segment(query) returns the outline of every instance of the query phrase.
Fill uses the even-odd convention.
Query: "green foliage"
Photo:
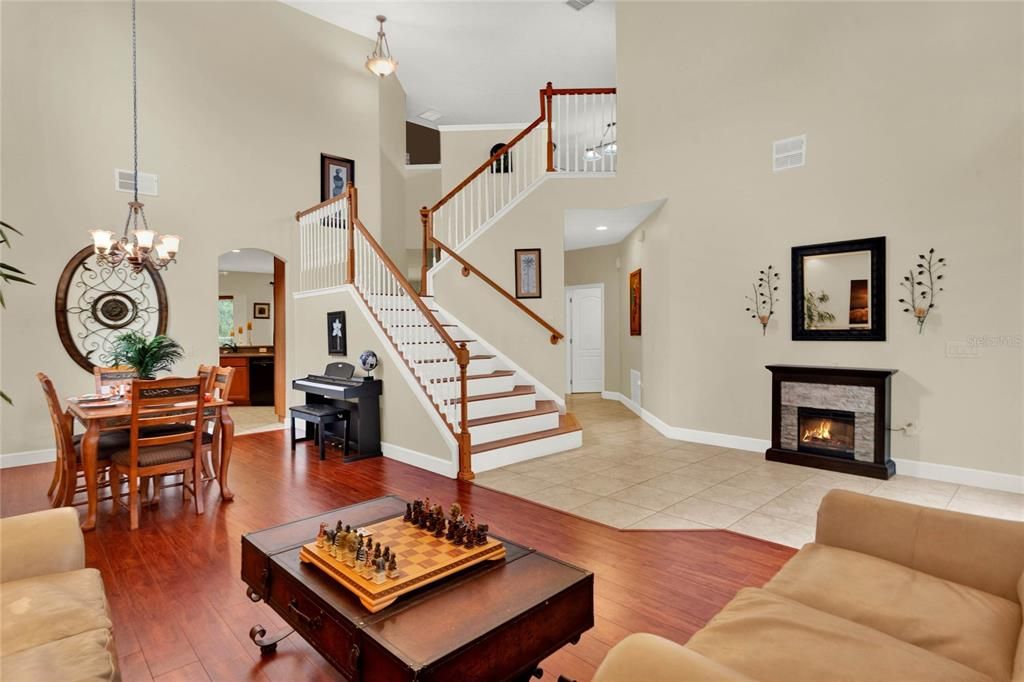
[[[18,268],[2,261],[2,254],[0,254],[0,284],[5,284],[17,283],[33,285],[34,283],[24,277],[25,273]],[[19,230],[6,222],[0,221],[0,246],[5,245],[11,247],[9,233],[22,234]],[[0,399],[9,404],[13,404],[9,396],[0,389]],[[2,287],[0,287],[0,307],[6,307],[5,300]]]
[[[138,332],[128,332],[119,336],[114,340],[111,352],[104,358],[111,366],[126,365],[134,368],[141,379],[155,379],[158,372],[169,371],[175,363],[183,358],[184,354],[182,347],[175,340],[163,335],[158,335],[151,339]]]
[[[804,306],[805,312],[805,323],[808,328],[812,328],[818,324],[834,322],[836,318],[834,314],[822,308],[823,305],[829,302],[830,298],[828,294],[823,291],[816,293],[809,289],[805,294]]]
[[[231,333],[234,327],[234,301],[231,299],[220,299],[218,302],[218,313],[219,317],[218,324],[218,338],[221,343],[228,343],[233,341]]]

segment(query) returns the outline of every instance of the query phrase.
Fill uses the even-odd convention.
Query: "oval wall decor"
[[[95,366],[102,365],[114,339],[125,331],[138,331],[150,337],[167,332],[168,310],[166,292],[162,279],[156,270],[147,264],[141,272],[135,273],[126,262],[114,267],[97,264],[93,246],[87,246],[74,255],[65,266],[58,283],[55,299],[55,315],[58,332],[62,345],[76,363],[91,374]]]

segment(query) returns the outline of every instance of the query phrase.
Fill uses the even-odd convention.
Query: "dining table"
[[[81,457],[87,497],[87,514],[81,525],[83,531],[95,530],[98,499],[98,447],[100,434],[105,431],[130,429],[132,409],[130,397],[116,404],[100,405],[68,401],[68,411],[85,429],[81,442]],[[211,447],[219,449],[220,457],[219,468],[216,474],[222,499],[230,502],[234,496],[228,485],[228,477],[234,434],[234,423],[227,408],[233,403],[225,399],[216,398],[204,401],[204,418],[219,421],[218,437]],[[195,402],[179,404],[175,407],[186,407],[191,405],[194,410]]]

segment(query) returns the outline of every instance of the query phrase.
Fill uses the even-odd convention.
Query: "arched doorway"
[[[282,428],[286,411],[284,261],[266,250],[239,247],[218,256],[218,314],[217,341],[220,349],[219,364],[236,368],[229,397],[236,406],[232,411],[238,434]]]

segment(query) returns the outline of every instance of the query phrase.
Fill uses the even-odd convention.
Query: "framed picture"
[[[255,302],[253,305],[253,319],[270,319],[271,304],[267,302]]]
[[[523,299],[542,298],[541,281],[541,248],[533,249],[515,249],[515,282],[516,298]]]
[[[511,173],[513,170],[510,154],[506,151],[491,164],[490,169],[490,173]],[[496,143],[490,149],[490,156],[493,157],[506,148],[506,143]]]
[[[350,182],[354,183],[354,160],[323,154],[321,154],[321,201],[325,201],[342,193]]]
[[[630,336],[641,336],[642,303],[642,288],[641,269],[637,269],[629,274],[629,314]]]
[[[328,355],[338,355],[343,356],[347,355],[347,336],[346,315],[345,311],[337,311],[327,313],[327,329],[328,351]]]

